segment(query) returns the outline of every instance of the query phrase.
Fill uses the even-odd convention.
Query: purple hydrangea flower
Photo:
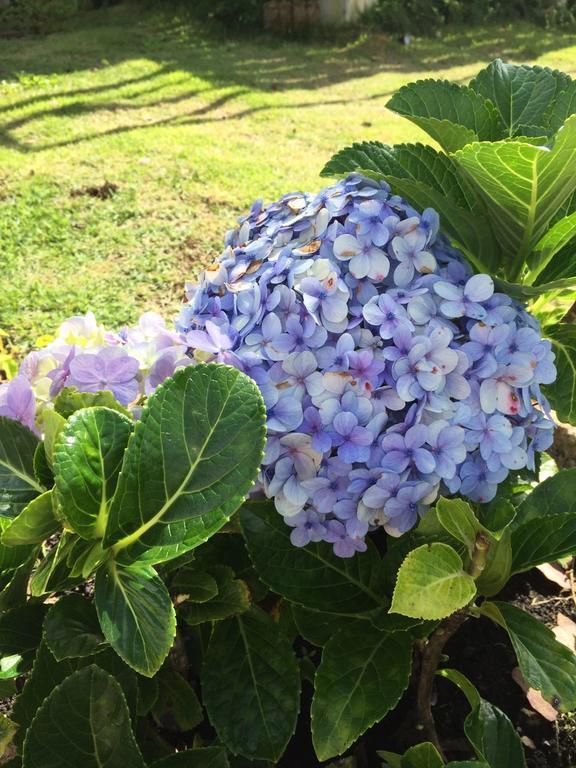
[[[78,354],[70,363],[70,374],[67,381],[67,385],[75,387],[84,392],[111,391],[114,396],[121,404],[126,406],[135,400],[139,392],[139,384],[137,378],[139,370],[139,363],[135,358],[125,355],[121,349],[112,347],[103,349],[95,355],[89,354]]]

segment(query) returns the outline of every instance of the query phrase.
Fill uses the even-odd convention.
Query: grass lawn
[[[361,138],[396,142],[421,138],[418,128],[386,111],[385,101],[403,82],[429,76],[465,81],[496,55],[515,61],[536,62],[576,73],[576,35],[518,24],[447,33],[441,40],[418,40],[407,48],[379,35],[333,45],[289,42],[266,38],[251,41],[214,39],[179,19],[136,13],[128,5],[82,15],[69,30],[42,38],[0,41],[0,328],[8,332],[13,344],[26,349],[42,334],[50,333],[65,316],[93,308],[101,321],[114,326],[133,321],[144,308],[175,314],[185,281],[194,278],[201,266],[217,258],[223,234],[255,197],[273,198],[295,188],[315,190],[323,182],[317,177],[325,161],[342,145]],[[89,190],[107,181],[118,188],[107,200],[89,195]]]

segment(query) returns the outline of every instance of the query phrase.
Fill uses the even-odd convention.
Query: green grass
[[[274,39],[230,40],[211,37],[183,20],[140,13],[139,19],[128,5],[104,11],[84,14],[69,30],[42,38],[1,41],[0,74],[0,328],[8,332],[13,344],[28,348],[40,334],[51,333],[63,317],[93,308],[100,320],[114,327],[134,320],[142,310],[155,308],[173,316],[183,295],[183,284],[220,254],[222,236],[256,196],[271,199],[290,189],[316,189],[323,183],[318,172],[334,151],[354,139],[379,139],[391,143],[422,138],[417,128],[384,109],[388,97],[406,81],[429,76],[465,81],[497,54],[510,60],[540,63],[576,72],[576,35],[518,24],[447,33],[441,40],[418,40],[406,48],[383,36],[364,36],[338,44],[286,42]],[[85,194],[86,188],[100,185],[106,180],[118,186],[117,193],[104,201]]]

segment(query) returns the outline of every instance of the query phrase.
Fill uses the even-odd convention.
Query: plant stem
[[[424,648],[422,654],[419,684],[417,694],[417,700],[418,724],[426,740],[432,742],[443,757],[443,752],[437,735],[436,728],[432,712],[432,697],[435,675],[442,656],[442,652],[446,643],[456,632],[468,618],[468,613],[465,609],[453,614],[442,621],[440,625],[430,637],[428,642]]]
[[[429,639],[422,651],[419,683],[417,694],[417,702],[418,724],[426,740],[432,742],[440,754],[444,757],[443,751],[439,741],[432,711],[432,698],[435,676],[442,656],[442,652],[449,639],[453,636],[469,617],[468,606],[444,619]],[[475,541],[470,564],[467,571],[472,578],[477,579],[482,573],[486,565],[490,542],[487,537],[479,532]]]

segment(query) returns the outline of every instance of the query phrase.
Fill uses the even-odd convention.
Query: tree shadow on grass
[[[240,120],[258,112],[277,110],[299,110],[324,105],[336,105],[384,99],[392,93],[380,93],[354,99],[327,98],[316,101],[281,102],[276,98],[269,104],[246,106],[241,99],[249,93],[274,94],[297,90],[317,91],[351,80],[359,80],[381,74],[420,77],[457,66],[484,63],[497,56],[518,62],[531,60],[548,51],[557,51],[576,44],[576,35],[520,24],[448,31],[442,39],[420,39],[408,48],[382,35],[359,36],[335,43],[286,41],[268,37],[231,39],[209,33],[192,20],[140,12],[133,8],[121,6],[102,12],[85,13],[75,22],[74,29],[33,42],[23,54],[14,41],[5,44],[4,69],[9,63],[17,80],[22,70],[57,78],[48,91],[0,105],[0,144],[20,152],[37,152],[155,126],[208,124],[224,120]],[[158,109],[197,97],[211,99],[192,110],[117,126],[54,141],[30,144],[18,138],[18,130],[46,118],[80,117],[102,113]],[[131,59],[156,63],[156,70],[138,76],[121,78],[91,87],[59,88],[57,76],[118,66]],[[184,87],[192,75],[202,85],[162,96],[164,89],[173,89],[179,74]],[[219,112],[223,106],[238,102],[233,114]],[[13,110],[25,110],[24,114],[7,120]],[[53,100],[66,100],[65,104],[50,105]],[[215,93],[226,88],[224,95]]]

